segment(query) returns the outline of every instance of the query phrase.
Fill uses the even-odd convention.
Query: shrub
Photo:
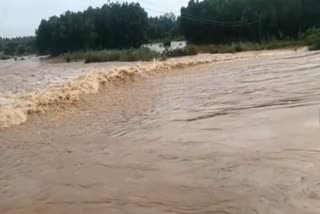
[[[71,58],[69,54],[68,53],[65,57],[65,61],[68,63],[71,62]]]
[[[94,51],[76,52],[68,54],[64,57],[65,61],[68,62],[75,61],[79,61],[84,60],[86,64],[87,63],[100,62],[121,61],[129,61],[127,62],[134,61],[150,61],[160,56],[160,54],[156,52],[146,48],[141,48],[139,49],[117,50],[106,50]]]
[[[0,60],[6,60],[10,59],[10,57],[6,55],[0,55]]]
[[[320,50],[320,28],[314,28],[307,30],[305,34],[304,33],[304,38],[307,43],[309,47],[309,50]]]

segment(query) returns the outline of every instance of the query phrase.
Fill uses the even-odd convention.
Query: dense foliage
[[[176,16],[172,13],[167,13],[158,17],[151,17],[149,18],[148,39],[150,41],[160,41],[171,40],[176,38],[180,35],[178,27],[177,20]]]
[[[31,54],[35,52],[35,37],[19,37],[10,39],[8,38],[1,38],[0,36],[0,53],[2,53],[1,55],[13,56],[14,55],[19,55],[19,56],[27,54]]]
[[[303,38],[307,43],[309,46],[309,50],[319,50],[320,48],[320,29],[318,28],[311,28],[304,33]]]
[[[313,30],[320,26],[320,0],[206,0],[202,1],[190,0],[188,6],[181,9],[181,16],[177,18],[173,13],[167,13],[158,17],[149,17],[145,10],[137,3],[108,3],[99,8],[90,7],[82,12],[67,12],[59,16],[54,16],[46,20],[42,20],[36,32],[36,37],[27,37],[12,39],[0,39],[0,55],[20,55],[32,53],[36,50],[40,54],[47,54],[56,55],[73,52],[82,52],[94,50],[128,49],[139,48],[144,42],[163,41],[170,41],[182,35],[191,43],[222,43],[255,42],[259,41],[263,44],[278,40],[294,40],[303,38],[313,44],[319,44],[319,31]],[[188,54],[194,52],[187,50],[171,54],[173,55]],[[214,52],[216,48],[210,48],[210,52]],[[237,45],[233,47],[234,50],[241,46]],[[104,56],[111,54],[102,54]],[[305,33],[309,29],[313,29]]]
[[[101,8],[89,8],[83,12],[74,13],[69,11],[61,15],[60,17],[54,16],[46,20],[42,20],[37,32],[37,44],[40,53],[59,54],[61,53],[81,50],[98,49],[118,49],[135,47],[139,47],[146,39],[146,31],[148,24],[148,19],[147,14],[138,3],[111,3],[103,5]]]
[[[208,0],[200,1],[190,0],[188,6],[181,9],[180,26],[187,40],[193,43],[226,43],[234,41],[254,41],[276,39],[297,39],[301,33],[312,27],[316,27],[320,26],[320,0]]]

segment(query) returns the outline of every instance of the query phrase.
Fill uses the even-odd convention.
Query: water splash
[[[87,94],[94,94],[98,92],[101,86],[120,80],[124,81],[140,75],[147,75],[153,73],[166,72],[173,69],[180,69],[192,66],[228,60],[243,58],[242,56],[228,56],[230,57],[195,59],[188,59],[164,62],[154,62],[149,64],[129,66],[125,66],[111,69],[96,69],[88,74],[84,75],[60,85],[50,86],[44,89],[36,91],[31,93],[15,95],[16,96],[11,98],[15,101],[6,105],[0,106],[0,128],[6,128],[24,123],[26,122],[29,115],[46,112],[53,106],[57,107],[69,105],[73,105],[79,101],[81,96]]]
[[[251,52],[234,54],[201,55],[190,57],[185,57],[172,59],[163,62],[159,61],[143,64],[138,64],[131,66],[126,66],[111,68],[94,68],[84,75],[80,73],[78,77],[72,80],[67,79],[60,83],[48,86],[43,89],[37,89],[32,92],[24,93],[23,92],[10,96],[10,104],[0,105],[0,128],[6,128],[24,123],[25,123],[30,115],[46,112],[52,107],[64,109],[69,106],[73,106],[80,101],[80,98],[84,95],[97,93],[101,87],[119,81],[124,82],[133,78],[157,73],[166,72],[176,69],[180,69],[203,64],[233,60],[255,58],[259,56],[271,56],[276,54],[273,52],[269,52]],[[278,51],[276,55],[288,54],[288,51]],[[82,70],[80,66],[78,70]]]

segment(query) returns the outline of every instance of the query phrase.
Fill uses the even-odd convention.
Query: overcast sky
[[[81,11],[91,6],[96,7],[101,6],[109,0],[0,0],[0,37],[10,37],[34,35],[36,30],[42,18],[47,18],[53,15],[59,15],[67,10],[74,11]],[[129,2],[139,2],[143,7],[155,10],[167,12],[175,12],[178,16],[181,6],[186,6],[189,0],[127,0]],[[151,11],[146,11],[151,15],[161,15],[159,12]],[[125,0],[121,0],[118,2],[123,2]]]

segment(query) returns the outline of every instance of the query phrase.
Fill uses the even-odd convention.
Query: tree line
[[[35,37],[33,36],[29,36],[31,37],[19,37],[10,39],[8,38],[1,38],[0,36],[0,53],[10,56],[14,55],[18,55],[20,56],[22,55],[35,53],[36,47],[35,41]]]
[[[72,12],[68,11],[58,16],[53,16],[46,20],[42,20],[36,32],[36,37],[24,37],[12,39],[0,39],[0,52],[9,55],[16,55],[35,52],[42,54],[58,55],[64,53],[85,50],[119,49],[136,48],[147,42],[169,40],[182,36],[190,43],[228,43],[242,41],[266,41],[274,39],[284,40],[297,39],[308,29],[320,26],[320,0],[314,0],[206,0],[202,1],[190,0],[187,7],[181,7],[181,15],[177,18],[172,12],[156,17],[149,17],[144,8],[138,3],[109,3],[97,8],[90,7],[82,12]]]
[[[41,54],[50,54],[54,55],[69,52],[84,50],[117,49],[136,48],[140,47],[143,43],[152,40],[162,39],[166,37],[171,37],[177,33],[176,18],[173,14],[166,14],[162,16],[154,18],[148,18],[147,12],[141,7],[139,3],[111,3],[103,5],[101,8],[95,8],[89,7],[86,11],[76,13],[68,11],[58,17],[54,16],[46,20],[42,20],[39,27],[36,32],[37,38],[37,48]]]
[[[165,13],[165,14],[155,17],[150,17],[148,21],[147,38],[149,42],[158,41],[162,41],[175,39],[179,37],[181,37],[181,32],[180,34],[177,18],[174,13]]]
[[[180,16],[176,18],[174,14],[167,14],[157,17],[149,17],[146,11],[137,3],[108,3],[99,8],[89,8],[82,12],[73,13],[69,11],[59,16],[55,16],[42,21],[37,31],[37,47],[40,53],[58,54],[80,50],[119,49],[139,47],[146,42],[175,38],[181,35],[190,43],[227,43],[245,41],[294,40],[300,38],[307,29],[320,26],[320,0],[314,0],[206,0],[202,1],[190,0],[187,7],[182,7]]]
[[[307,29],[320,26],[320,0],[227,0],[208,0],[200,1],[190,0],[188,6],[181,9],[180,24],[180,28],[187,40],[193,43],[226,43],[238,41],[255,41],[277,39],[298,39]]]
[[[145,39],[145,31],[147,24],[147,14],[138,3],[122,3],[113,3],[104,5],[100,8],[95,8],[89,7],[86,11],[76,13],[68,11],[60,16],[61,17],[54,16],[46,20],[42,20],[38,29],[36,32],[38,49],[40,53],[60,54],[65,52],[89,49],[107,49],[122,48],[139,47]]]
[[[36,36],[11,38],[0,38],[0,54],[10,56],[36,53],[41,54],[50,54],[54,55],[69,52],[84,50],[121,49],[140,47],[142,43],[170,40],[181,35],[178,29],[177,18],[172,12],[155,17],[148,17],[147,12],[137,3],[111,3],[103,5],[101,8],[94,8],[90,7],[86,10],[82,12],[72,12],[68,11],[58,16],[52,16],[47,20],[43,19],[36,31]]]

